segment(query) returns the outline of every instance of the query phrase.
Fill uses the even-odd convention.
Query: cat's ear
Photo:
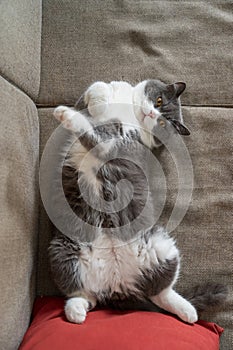
[[[180,121],[174,119],[170,120],[170,121],[173,126],[177,131],[180,135],[186,135],[184,136],[190,135],[190,132],[188,128],[183,124]]]
[[[183,82],[178,82],[174,84],[176,96],[177,98],[182,94],[186,87],[186,84]]]
[[[186,84],[183,82],[177,82],[173,84],[167,85],[167,89],[174,98],[175,95],[177,99],[181,94],[182,94],[186,87]]]

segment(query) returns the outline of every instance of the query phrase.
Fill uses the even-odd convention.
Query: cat
[[[71,134],[75,141],[67,156],[63,168],[63,187],[66,198],[71,208],[86,226],[80,225],[73,228],[75,233],[72,238],[61,232],[57,231],[50,244],[49,250],[51,269],[59,289],[66,295],[65,312],[66,318],[71,322],[79,324],[84,323],[88,311],[95,307],[97,303],[121,308],[140,305],[145,309],[154,310],[156,306],[179,317],[183,322],[192,323],[198,321],[198,312],[203,310],[209,305],[216,305],[225,300],[227,293],[225,286],[214,284],[198,287],[184,298],[173,289],[179,275],[180,265],[180,254],[175,242],[163,228],[157,226],[153,221],[153,199],[144,170],[147,166],[148,149],[160,146],[161,140],[150,136],[150,132],[169,123],[175,133],[188,135],[189,131],[183,123],[179,98],[185,87],[184,82],[167,85],[157,80],[148,80],[140,83],[134,87],[125,82],[113,82],[109,84],[98,82],[91,85],[84,95],[83,100],[89,111],[83,114],[74,108],[60,106],[55,109],[54,115]],[[133,196],[128,186],[119,189],[118,183],[123,179],[133,184]],[[88,233],[89,228],[93,228],[92,233]],[[124,205],[119,208],[119,203]]]
[[[151,137],[150,131],[160,122],[164,127],[165,123],[160,119],[163,117],[170,122],[179,134],[184,135],[190,135],[190,132],[184,124],[181,109],[180,97],[187,85],[183,82],[179,82],[172,84],[166,84],[158,80],[146,80],[141,82],[134,87],[127,82],[119,81],[114,81],[108,84],[103,82],[97,82],[91,85],[84,94],[77,102],[75,106],[77,110],[88,107],[89,116],[92,116],[97,121],[104,121],[115,118],[119,119],[124,123],[133,123],[135,128],[138,124],[141,139],[144,144],[151,148],[159,147],[161,143],[155,136]],[[114,108],[111,107],[114,103]]]

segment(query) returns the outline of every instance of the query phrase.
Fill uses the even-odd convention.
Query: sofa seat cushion
[[[63,309],[64,303],[64,299],[59,297],[41,297],[36,300],[34,307],[32,323],[27,332],[21,345],[20,350],[48,350],[53,349],[60,350],[83,349],[87,350],[124,349],[132,349],[136,350],[143,349],[151,350],[157,349],[161,350],[165,349],[182,350],[215,350],[219,349],[219,337],[224,330],[216,324],[203,321],[199,321],[193,325],[185,324],[172,315],[167,315],[159,313],[140,311],[118,311],[106,309],[102,310],[97,309],[89,313],[84,324],[80,325],[70,323],[66,320]]]

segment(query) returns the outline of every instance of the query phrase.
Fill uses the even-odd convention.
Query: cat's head
[[[190,133],[188,129],[184,124],[181,109],[180,96],[185,89],[186,85],[184,82],[179,82],[172,84],[166,84],[158,80],[147,80],[140,83],[134,87],[133,99],[135,116],[142,126],[148,118],[154,119],[155,125],[157,120],[161,115],[168,120],[173,126],[179,134],[184,135],[189,135]]]

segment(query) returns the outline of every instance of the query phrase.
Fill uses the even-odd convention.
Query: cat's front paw
[[[78,123],[79,115],[77,112],[70,108],[66,106],[59,106],[54,110],[53,114],[57,120],[61,122],[64,128],[74,131],[78,131],[79,121]]]
[[[70,299],[66,302],[65,309],[65,313],[67,320],[73,323],[81,324],[85,321],[88,308],[88,304],[89,305],[87,300],[81,297],[75,297]]]
[[[69,107],[65,106],[61,106],[63,105],[56,107],[53,113],[54,116],[58,121],[63,122],[65,120],[66,116],[66,112],[69,111]]]

